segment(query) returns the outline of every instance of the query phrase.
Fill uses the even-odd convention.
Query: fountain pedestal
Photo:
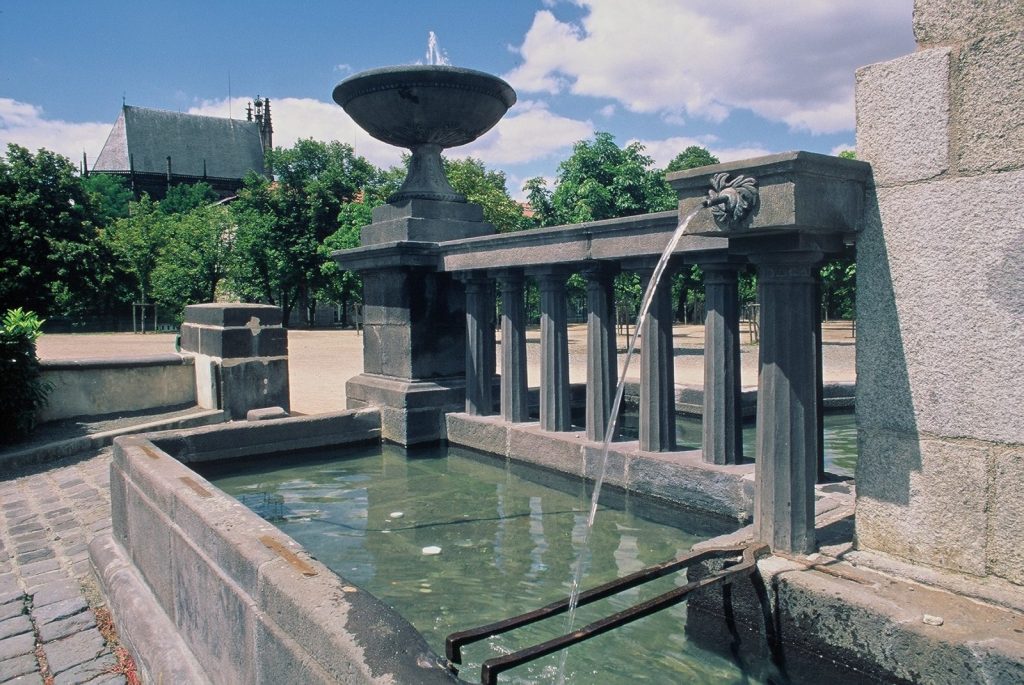
[[[501,79],[481,72],[446,66],[419,66],[378,68],[349,77],[334,89],[333,97],[360,126],[376,139],[412,150],[407,179],[386,205],[373,209],[373,222],[361,230],[362,247],[333,253],[340,267],[361,272],[364,283],[364,373],[346,383],[347,403],[352,408],[375,406],[381,410],[382,438],[407,446],[445,438],[445,413],[466,408],[466,289],[463,283],[441,269],[437,244],[447,241],[492,234],[495,228],[483,220],[483,211],[454,190],[445,177],[441,152],[446,148],[468,144],[494,126],[516,99],[513,89]],[[491,412],[490,387],[493,365],[493,332],[475,327],[480,336],[477,347],[484,348],[490,335],[490,358],[470,361],[475,381],[481,383],[470,394],[470,405],[484,415]],[[482,295],[476,292],[473,320],[486,318]]]

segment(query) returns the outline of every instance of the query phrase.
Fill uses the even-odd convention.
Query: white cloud
[[[602,117],[607,118],[611,118],[616,113],[617,109],[616,105],[612,104],[608,104],[601,108],[600,107],[599,113]]]
[[[783,9],[762,0],[735,0],[726,6],[712,3],[681,3],[676,0],[575,0],[587,13],[579,23],[562,22],[549,10],[540,10],[518,50],[523,62],[504,77],[521,92],[570,93],[617,100],[630,111],[659,114],[668,121],[679,121],[684,114],[720,123],[734,108],[748,109],[768,119],[787,123],[790,127],[821,134],[854,128],[853,98],[855,68],[914,50],[910,28],[911,0],[867,0],[853,1],[791,0]]]
[[[722,146],[716,136],[707,135],[696,137],[673,137],[655,140],[630,140],[629,143],[638,142],[644,146],[646,154],[653,158],[655,167],[664,167],[677,155],[688,147],[693,145],[704,147],[722,162],[746,159],[767,155],[773,153],[766,148],[756,145],[730,146]]]
[[[110,131],[113,121],[107,122],[71,122],[47,118],[41,107],[7,98],[0,98],[0,154],[5,154],[7,143],[16,143],[34,152],[42,147],[66,156],[77,165],[81,159],[82,153],[87,153],[90,165],[99,153]]]
[[[830,154],[837,156],[842,152],[847,151],[854,151],[854,153],[856,149],[854,143],[849,143],[845,144],[841,144],[836,146],[831,149]]]
[[[594,123],[561,116],[551,112],[543,102],[526,100],[518,102],[514,109],[500,121],[492,130],[470,145],[453,149],[445,154],[457,157],[471,156],[481,159],[489,166],[521,163],[540,159],[571,147],[576,141],[590,137],[594,131]]]

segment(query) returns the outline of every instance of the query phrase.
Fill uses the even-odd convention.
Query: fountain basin
[[[395,682],[444,683],[455,682],[415,629],[395,612],[368,593],[344,582],[287,536],[212,485],[184,463],[262,454],[300,447],[354,445],[379,440],[379,414],[372,410],[306,418],[244,423],[156,435],[118,438],[111,467],[112,533],[94,539],[89,552],[118,624],[120,636],[130,646],[145,682],[346,683],[375,683],[389,677]]]
[[[362,127],[374,138],[396,146],[410,148],[430,143],[445,148],[468,144],[492,128],[516,101],[515,91],[501,79],[483,72],[457,67],[434,65],[413,65],[377,68],[351,76],[337,85],[333,92],[333,99]]]
[[[517,100],[514,90],[500,78],[476,70],[440,65],[413,65],[376,68],[352,76],[336,85],[332,98],[365,130],[375,139],[412,150],[408,176],[399,190],[388,199],[390,204],[415,199],[464,203],[466,199],[448,184],[440,155],[444,149],[468,144],[491,129]]]

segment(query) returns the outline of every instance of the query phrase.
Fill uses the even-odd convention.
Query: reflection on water
[[[210,480],[282,529],[335,572],[391,604],[417,628],[440,654],[446,634],[518,614],[567,596],[584,541],[590,491],[578,480],[518,465],[509,465],[456,448],[409,452],[388,446],[300,455],[294,464],[282,465],[281,456],[245,467],[230,464],[206,468]],[[686,641],[686,607],[678,606],[572,648],[568,661],[570,683],[758,683],[729,660],[707,653]],[[582,587],[589,587],[685,553],[696,542],[727,531],[720,522],[700,519],[609,489],[592,534]],[[481,661],[560,635],[565,622],[561,616],[466,649],[462,675],[476,680]],[[835,474],[852,476],[856,458],[856,428],[853,414],[830,414],[825,417],[826,468]],[[685,576],[668,577],[579,610],[577,627],[683,584]],[[557,654],[505,674],[501,682],[548,682],[556,678]],[[700,422],[679,418],[681,444],[699,448]],[[754,456],[754,427],[744,428],[745,455]],[[428,554],[430,547],[440,547],[440,554]]]
[[[302,462],[282,467],[280,458],[244,467],[226,465],[206,474],[222,489],[246,501],[271,502],[276,525],[340,575],[390,603],[417,628],[440,654],[447,634],[536,608],[567,595],[584,536],[589,501],[587,489],[578,482],[546,472],[510,466],[460,450],[405,453],[391,445],[333,454],[301,455]],[[568,661],[571,683],[757,683],[727,659],[704,652],[685,639],[686,607],[678,606],[572,648]],[[592,534],[584,588],[685,553],[696,542],[726,531],[721,523],[693,520],[666,508],[659,510],[622,492],[609,492]],[[467,648],[462,676],[476,680],[482,660],[538,643],[562,633],[563,616]],[[579,626],[685,583],[685,576],[668,577],[579,610]],[[549,682],[556,676],[557,654],[502,675],[502,682]],[[440,554],[425,555],[428,547],[440,547]]]
[[[856,421],[854,413],[844,412],[842,413],[825,413],[824,418],[824,433],[823,437],[826,471],[843,477],[853,477],[857,453]],[[699,418],[676,415],[678,450],[700,449],[702,441],[702,426]],[[636,440],[638,430],[637,415],[635,409],[630,412],[624,412],[621,421],[620,437],[625,440]],[[753,422],[747,422],[743,428],[743,454],[747,459],[754,460],[756,451],[756,428]]]

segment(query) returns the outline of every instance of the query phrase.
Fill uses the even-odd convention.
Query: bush
[[[41,380],[41,371],[36,352],[35,344],[41,332],[42,322],[34,312],[27,312],[19,308],[7,311],[0,325],[0,403],[0,443],[15,442],[29,435],[35,426],[37,410],[46,405],[51,386]]]

